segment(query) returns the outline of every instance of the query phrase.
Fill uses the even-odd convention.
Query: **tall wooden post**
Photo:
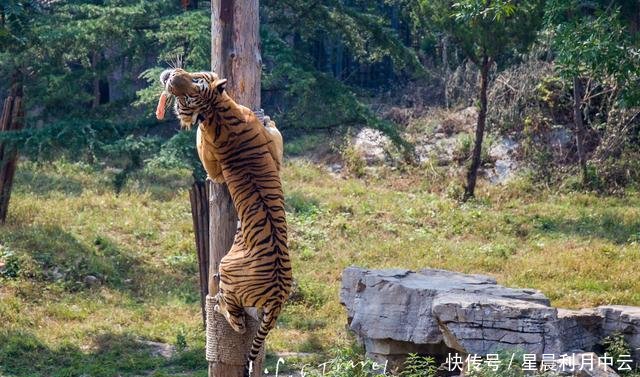
[[[211,0],[212,20],[212,69],[222,78],[228,79],[227,92],[237,102],[256,111],[260,108],[260,88],[261,60],[259,48],[259,0]],[[220,261],[232,245],[237,226],[237,217],[226,185],[209,181],[210,237],[209,278],[209,295],[207,299],[207,359],[209,363],[209,377],[241,377],[248,352],[259,323],[247,315],[247,333],[241,335],[233,331],[222,316],[211,310],[214,295],[218,292],[218,284],[214,276],[217,272]],[[254,365],[252,376],[257,377],[262,375],[262,355]]]
[[[201,299],[201,305],[203,325],[206,329],[206,298],[209,292],[208,288],[209,280],[209,259],[210,241],[209,236],[210,232],[209,211],[209,187],[207,182],[199,181],[195,181],[189,192],[194,230],[199,272],[199,287]]]
[[[14,176],[18,158],[16,148],[0,142],[0,225],[6,221]],[[22,87],[19,83],[15,83],[11,89],[11,93],[5,100],[0,119],[0,132],[20,130],[23,126]]]

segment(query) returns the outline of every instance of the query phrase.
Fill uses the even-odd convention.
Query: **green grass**
[[[283,175],[285,186],[296,289],[268,341],[268,352],[290,351],[330,354],[331,350],[352,344],[345,328],[346,314],[338,301],[341,271],[350,264],[373,268],[400,267],[414,269],[430,267],[493,275],[503,285],[541,289],[556,305],[573,308],[604,304],[640,305],[640,271],[633,268],[640,263],[640,199],[635,192],[619,198],[572,192],[553,192],[536,188],[523,179],[504,187],[479,186],[477,200],[463,205],[446,195],[457,183],[434,169],[411,168],[404,171],[378,170],[360,179],[334,177],[323,168],[300,159],[287,162]],[[188,198],[189,172],[141,172],[132,177],[118,196],[112,188],[113,172],[62,162],[41,165],[23,161],[19,167],[7,226],[0,228],[0,260],[4,265],[0,286],[0,376],[67,376],[206,375],[193,234]],[[182,350],[169,360],[152,355],[138,340],[156,341],[180,346]],[[99,282],[91,286],[84,281],[89,274]]]

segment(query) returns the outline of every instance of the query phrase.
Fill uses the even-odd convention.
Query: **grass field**
[[[268,341],[268,351],[328,353],[334,348],[347,347],[351,341],[345,329],[346,315],[338,301],[341,270],[350,264],[374,268],[397,267],[416,269],[431,267],[492,275],[505,286],[540,288],[558,306],[575,308],[603,304],[640,304],[640,209],[640,199],[636,192],[619,197],[538,189],[524,178],[502,187],[480,186],[476,202],[461,204],[447,196],[454,184],[436,170],[415,168],[406,171],[378,170],[358,179],[333,176],[321,167],[300,159],[288,161],[283,174],[289,215],[291,249],[297,288]],[[148,171],[132,177],[118,196],[112,187],[114,172],[63,162],[40,164],[22,162],[16,180],[8,224],[0,230],[0,331],[0,376],[62,376],[205,375],[204,343],[197,286],[197,269],[188,198],[189,172]],[[179,351],[169,359],[151,355],[139,340],[173,344]]]

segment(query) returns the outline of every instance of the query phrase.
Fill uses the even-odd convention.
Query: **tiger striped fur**
[[[226,182],[240,221],[233,245],[221,262],[219,268],[220,289],[217,298],[216,310],[223,314],[233,329],[240,333],[246,332],[244,307],[262,308],[262,319],[248,356],[244,374],[248,376],[250,367],[255,360],[269,332],[276,325],[276,320],[290,292],[292,283],[292,273],[287,244],[287,225],[285,216],[284,199],[279,173],[282,156],[282,139],[258,120],[251,110],[234,102],[224,90],[226,80],[220,79],[214,72],[189,73],[181,69],[174,69],[161,73],[161,80],[166,91],[176,96],[175,110],[183,127],[189,127],[199,121],[198,151],[209,176],[214,179]]]

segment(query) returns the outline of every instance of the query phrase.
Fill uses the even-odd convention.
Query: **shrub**
[[[470,161],[473,153],[475,139],[473,135],[469,133],[463,133],[458,136],[456,146],[453,152],[453,160],[462,165]],[[481,164],[484,165],[492,162],[489,153],[493,140],[490,135],[485,135],[485,139],[483,143],[481,154]]]
[[[340,152],[346,168],[348,172],[355,176],[360,178],[364,176],[366,172],[365,171],[366,164],[363,158],[349,139],[347,140],[341,149]]]
[[[437,369],[435,365],[435,360],[431,357],[425,356],[421,356],[411,352],[407,358],[404,363],[404,368],[399,377],[431,377],[435,376]]]
[[[602,345],[604,348],[606,354],[616,360],[620,359],[622,355],[628,356],[631,355],[631,349],[623,334],[616,332],[602,340]]]

